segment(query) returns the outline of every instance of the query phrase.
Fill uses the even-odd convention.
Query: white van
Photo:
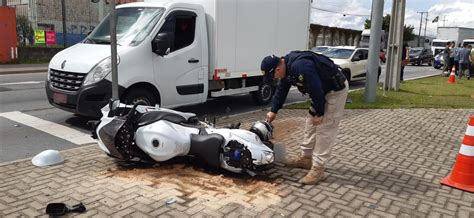
[[[361,47],[368,48],[370,43],[370,29],[364,29],[361,34],[360,40],[359,43],[359,47]],[[387,46],[388,36],[384,30],[381,30],[381,40],[380,44],[381,50],[383,50],[387,48]]]
[[[444,50],[448,42],[452,41],[453,40],[443,39],[433,39],[431,45],[431,49],[433,53],[433,55],[437,55],[439,53]]]
[[[309,31],[310,0],[294,0],[290,1],[272,0],[148,0],[148,1],[121,5],[117,7],[118,78],[120,99],[128,104],[141,101],[151,105],[158,104],[168,108],[203,103],[209,98],[245,93],[251,93],[258,104],[265,104],[271,101],[274,89],[273,84],[264,84],[259,66],[263,57],[270,54],[283,55],[293,50],[306,50],[308,45]],[[109,17],[106,17],[84,41],[64,50],[53,57],[50,63],[46,89],[49,102],[56,107],[81,115],[96,117],[100,115],[99,111],[111,98],[111,71]]]
[[[474,47],[474,38],[467,38],[469,39],[464,39],[462,43],[463,46],[468,45],[472,45],[470,46]]]

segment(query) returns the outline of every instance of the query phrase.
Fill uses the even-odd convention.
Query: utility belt
[[[346,89],[345,81],[347,80],[344,74],[339,70],[337,70],[337,73],[325,81],[331,84],[331,90],[335,91],[339,91],[344,89],[345,87]],[[307,94],[307,91],[304,86],[296,84],[297,88],[303,95]]]
[[[346,87],[345,83],[347,79],[346,79],[345,75],[340,71],[342,70],[338,70],[338,71],[335,75],[330,78],[330,82],[332,83],[333,90],[335,91],[339,91],[345,88],[347,88]]]

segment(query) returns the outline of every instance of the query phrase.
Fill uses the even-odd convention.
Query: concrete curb
[[[27,69],[21,68],[15,69],[11,68],[13,69],[1,70],[0,71],[0,75],[18,74],[35,73],[46,73],[48,70],[48,68],[43,68]]]
[[[237,114],[229,115],[230,116],[220,117],[224,119],[225,119],[234,117],[248,114],[252,114],[264,111],[269,111],[271,108],[271,106],[264,108],[246,112]],[[429,75],[411,78],[407,79],[406,81],[410,80],[414,80],[419,79],[437,76],[440,74],[431,74],[433,75]],[[303,103],[307,101],[308,100],[303,100],[305,101],[299,101],[288,103],[286,103],[282,106],[284,107],[295,104]],[[349,93],[352,92],[365,89],[365,87],[363,87],[361,88],[353,89],[348,91]],[[296,88],[291,88],[291,90],[296,90]]]

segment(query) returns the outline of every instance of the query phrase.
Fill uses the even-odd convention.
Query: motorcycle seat
[[[220,154],[221,148],[225,141],[224,137],[222,135],[215,133],[201,135],[195,134],[191,134],[191,144],[189,154],[198,156],[208,163],[211,167],[220,167]]]
[[[178,124],[183,123],[193,123],[198,118],[194,117],[191,117],[188,119],[178,114],[164,111],[151,111],[145,113],[139,118],[137,123],[138,127],[141,127],[155,122],[161,120],[163,120]]]

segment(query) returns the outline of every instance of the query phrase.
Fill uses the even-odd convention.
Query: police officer
[[[304,94],[309,94],[312,101],[308,116],[306,120],[304,137],[301,147],[302,151],[300,156],[294,159],[288,160],[286,166],[309,169],[308,174],[299,181],[304,184],[316,184],[324,178],[324,166],[330,156],[332,148],[336,138],[338,125],[342,117],[349,86],[345,77],[338,66],[333,63],[329,58],[309,51],[294,51],[283,57],[278,57],[274,55],[268,56],[264,58],[261,64],[261,69],[266,79],[274,79],[278,80],[275,96],[273,98],[271,111],[266,114],[267,121],[271,122],[276,118],[278,110],[281,109],[291,86],[297,86],[298,90]]]

